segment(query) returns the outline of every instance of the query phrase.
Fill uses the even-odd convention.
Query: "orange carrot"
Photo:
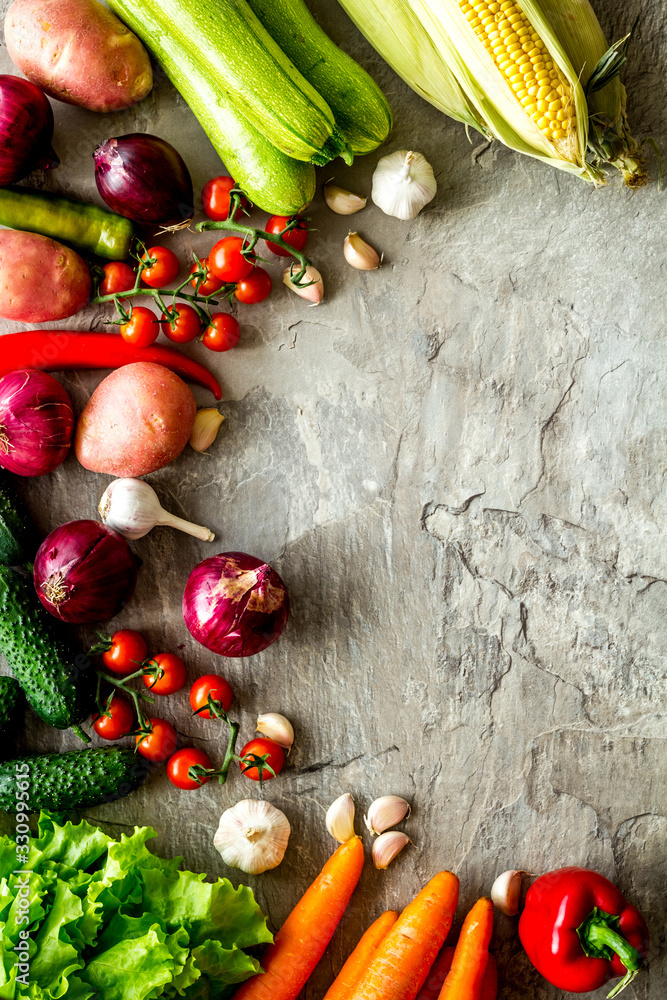
[[[435,876],[405,909],[378,948],[369,966],[349,995],[349,1000],[414,1000],[425,980],[436,956],[443,944],[449,931],[458,900],[459,880],[452,872],[442,872]]]
[[[493,903],[489,898],[483,897],[478,900],[465,918],[456,947],[451,968],[440,993],[439,1000],[481,1000],[483,983],[489,957],[488,951],[493,929]]]
[[[292,911],[261,960],[265,972],[247,981],[234,993],[234,1000],[295,1000],[322,956],[348,904],[362,872],[364,861],[364,849],[361,839],[355,836],[336,850],[318,876]]]
[[[416,1000],[438,1000],[441,989],[452,964],[455,950],[455,946],[447,946],[441,952],[434,962],[427,979]],[[482,986],[481,1000],[497,1000],[498,980],[496,958],[490,954]]]
[[[350,992],[357,983],[366,969],[374,953],[398,917],[398,913],[394,911],[385,911],[367,930],[343,966],[338,976],[325,995],[324,1000],[347,1000]]]

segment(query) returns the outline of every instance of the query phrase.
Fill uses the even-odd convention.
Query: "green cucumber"
[[[35,527],[24,512],[24,507],[15,493],[10,474],[0,469],[0,565],[16,566],[24,563],[33,558],[39,543]]]
[[[34,812],[42,809],[61,811],[91,807],[123,797],[143,784],[147,776],[146,763],[129,748],[101,747],[58,753],[28,756],[0,764],[0,811],[16,812],[21,803],[26,812]],[[19,786],[27,784],[27,789]]]
[[[74,647],[63,627],[44,610],[35,593],[32,579],[6,567],[0,567],[0,652],[4,655],[13,674],[21,686],[32,709],[48,724],[60,730],[78,726],[88,716],[93,704],[92,687],[86,675],[93,673],[90,659]]]
[[[381,90],[364,69],[334,43],[317,23],[302,0],[247,0],[249,5],[267,30],[305,78],[324,96],[332,110],[338,127],[353,154],[366,154],[375,149],[387,138],[392,126],[391,110]]]
[[[13,731],[24,707],[25,701],[21,687],[13,677],[0,676],[0,735],[5,736]]]
[[[351,163],[352,157],[338,129],[331,109],[315,88],[303,77],[269,34],[244,0],[111,0],[109,5],[148,46],[161,63],[164,48],[169,47],[173,53],[181,51],[183,63],[189,57],[199,68],[199,76],[215,81],[215,89],[276,147],[292,158],[322,166],[340,154]],[[147,36],[140,27],[146,19],[151,19],[159,26]]]

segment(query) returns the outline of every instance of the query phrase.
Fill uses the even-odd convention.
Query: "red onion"
[[[58,166],[60,162],[51,145],[54,127],[53,113],[49,101],[38,87],[26,80],[12,75],[0,75],[0,186],[5,186],[21,179],[36,168],[45,169]]]
[[[38,370],[22,369],[0,377],[0,466],[16,474],[24,476],[39,476],[53,471],[64,461],[70,449],[74,426],[74,414],[67,391],[51,376]]]
[[[103,524],[92,520],[75,520],[67,523],[54,530],[44,541],[37,552],[34,565],[34,582],[37,593],[44,607],[56,618],[74,624],[101,622],[111,618],[120,612],[133,595],[138,571],[138,564],[126,540]]]
[[[207,559],[197,565],[190,575],[184,592],[183,611],[186,624],[193,637],[211,651],[227,657],[246,657],[262,651],[277,639],[283,631],[289,615],[289,600],[286,588],[280,576],[268,565],[255,557],[240,552],[228,552]]]
[[[154,223],[164,225],[174,225],[190,220],[194,212],[193,189],[190,174],[180,154],[167,142],[150,134],[134,133],[107,140],[96,148],[93,155],[95,163],[95,177],[99,193],[109,207],[118,214],[140,223]]]

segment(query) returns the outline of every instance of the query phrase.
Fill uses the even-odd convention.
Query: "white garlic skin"
[[[342,215],[351,215],[363,209],[367,203],[367,198],[355,194],[331,182],[327,182],[324,187],[324,197],[327,204],[330,209],[337,214]]]
[[[354,826],[355,812],[354,799],[349,793],[345,793],[335,800],[329,808],[326,815],[326,823],[329,833],[340,843],[347,843],[355,834]]]
[[[350,232],[345,239],[343,250],[346,261],[354,268],[360,270],[371,270],[376,269],[380,266],[381,260],[379,255],[375,249],[369,244],[356,232]]]
[[[520,908],[521,878],[522,874],[527,874],[522,870],[508,870],[497,877],[491,889],[491,898],[495,907],[507,916],[514,916],[518,913]]]
[[[411,812],[410,804],[403,798],[393,795],[386,795],[375,800],[371,805],[365,818],[365,823],[372,836],[380,834],[402,822]]]
[[[375,867],[380,870],[385,870],[394,859],[403,849],[407,844],[411,842],[407,835],[399,831],[389,831],[382,834],[374,841],[372,849],[372,856]]]
[[[101,499],[98,510],[104,523],[127,539],[137,539],[143,537],[157,524],[163,509],[156,494],[148,483],[137,479],[125,478],[115,480],[108,486]]]
[[[437,191],[437,183],[431,166],[422,154],[407,150],[398,150],[380,159],[373,176],[371,197],[374,203],[386,214],[405,221],[415,218],[426,204],[433,199]]]
[[[256,730],[268,738],[273,740],[285,749],[290,750],[293,744],[295,736],[293,726],[287,718],[277,713],[265,713],[258,717],[256,725]]]
[[[214,845],[227,865],[250,874],[259,874],[277,867],[283,859],[287,848],[291,830],[289,822],[284,814],[270,803],[262,800],[242,800],[233,807],[223,812],[214,840]]]

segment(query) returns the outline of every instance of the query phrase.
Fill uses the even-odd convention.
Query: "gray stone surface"
[[[378,59],[332,0],[312,5],[333,37],[373,72],[391,100],[397,124],[386,148],[417,147],[434,164],[440,188],[436,200],[411,224],[398,223],[371,206],[352,221],[386,256],[379,272],[355,273],[341,257],[349,220],[331,215],[319,195],[312,208],[312,255],[326,277],[327,298],[315,312],[277,283],[266,304],[237,309],[243,334],[239,348],[218,358],[193,350],[221,376],[226,422],[209,457],[189,452],[150,480],[173,510],[216,529],[213,547],[160,528],[135,546],[144,563],[136,598],[115,624],[142,628],[154,650],[184,647],[191,674],[219,670],[233,683],[244,736],[250,737],[258,710],[281,710],[295,722],[298,742],[284,774],[266,787],[266,797],[283,808],[294,826],[290,849],[280,869],[249,881],[278,927],[334,846],[324,827],[325,808],[342,791],[353,792],[361,814],[375,796],[394,791],[413,801],[413,815],[404,827],[415,842],[385,874],[368,868],[343,924],[303,997],[319,998],[364,926],[384,908],[403,906],[434,871],[450,867],[462,877],[458,919],[508,866],[539,872],[567,864],[586,864],[613,878],[649,919],[652,966],[625,995],[655,1000],[665,996],[665,716],[664,379],[666,195],[654,185],[631,193],[614,180],[602,191],[495,145],[488,149],[420,100]],[[181,620],[181,594],[189,567],[212,552],[234,548],[259,554],[276,565],[290,588],[294,615],[281,641],[251,661],[220,661],[192,642]],[[198,189],[221,165],[190,112],[163,77],[138,109],[104,118],[56,104],[56,145],[63,162],[45,186],[96,200],[91,155],[96,141],[142,129],[171,140],[185,155]],[[228,876],[211,843],[221,810],[257,790],[235,774],[227,786],[178,793],[162,774],[124,801],[88,812],[117,830],[146,822],[157,827],[159,851],[182,854],[190,867]],[[634,133],[665,138],[664,6],[645,4],[626,74]],[[28,506],[45,532],[67,519],[92,516],[108,477],[84,472],[73,457],[47,480],[20,483]],[[498,915],[495,934],[504,1000],[564,996],[540,979],[522,955],[514,921]],[[184,737],[220,759],[221,742],[213,724],[191,721],[183,692],[162,709]],[[346,168],[338,162],[319,173],[366,193],[379,152]],[[74,748],[77,742],[31,722],[21,748]],[[622,35],[634,17],[621,2],[596,3],[610,37]],[[81,407],[101,376],[81,372],[61,379]],[[101,327],[105,314],[92,308],[64,326]],[[216,237],[180,236],[179,249],[207,251]],[[12,71],[3,49],[0,70]]]

